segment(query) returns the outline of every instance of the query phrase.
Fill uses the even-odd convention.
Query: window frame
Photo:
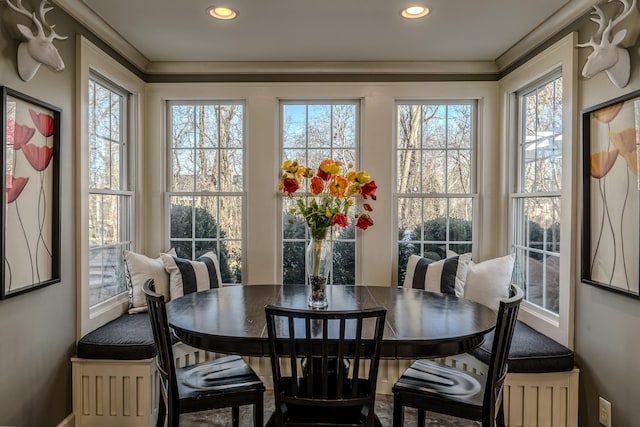
[[[561,246],[560,250],[559,297],[559,311],[557,315],[527,301],[523,301],[520,308],[519,319],[569,348],[573,348],[573,331],[574,303],[576,248],[576,220],[577,210],[574,196],[578,180],[577,171],[579,167],[577,134],[577,86],[576,69],[577,56],[574,47],[577,40],[577,33],[571,33],[500,80],[500,90],[503,100],[503,130],[502,139],[506,154],[504,170],[508,171],[504,181],[506,185],[508,229],[506,247],[512,252],[515,236],[515,205],[519,190],[520,152],[519,148],[521,131],[518,115],[520,108],[518,94],[552,75],[555,70],[560,69],[563,87],[562,100],[562,179],[560,195],[561,212],[560,217]],[[528,193],[529,198],[539,193]]]
[[[166,122],[165,141],[165,179],[164,216],[165,248],[171,247],[171,197],[214,197],[218,198],[227,196],[240,197],[242,205],[241,209],[242,213],[241,228],[242,237],[240,241],[242,269],[241,270],[242,282],[246,282],[247,272],[247,224],[248,220],[247,171],[247,104],[245,99],[220,98],[213,97],[200,99],[182,99],[178,98],[165,100],[165,118]],[[172,167],[171,152],[172,148],[171,141],[171,105],[190,105],[194,106],[209,105],[223,105],[225,104],[234,104],[242,106],[242,159],[242,191],[238,192],[206,191],[175,191],[172,187]],[[216,239],[216,254],[220,263],[220,247],[223,241],[239,241],[235,239]],[[222,286],[235,285],[232,283],[221,283]],[[192,237],[191,241],[196,242],[201,239]]]
[[[282,165],[285,160],[284,151],[284,111],[285,105],[301,105],[307,107],[314,105],[355,105],[356,111],[354,118],[355,122],[355,169],[357,170],[361,164],[362,152],[363,99],[356,97],[347,97],[343,98],[335,97],[328,98],[314,97],[304,97],[300,98],[277,98],[278,126],[278,155],[279,161],[278,165]],[[278,190],[278,201],[277,205],[279,222],[278,233],[277,262],[277,275],[279,283],[283,283],[284,277],[283,265],[284,259],[284,241],[295,241],[300,239],[285,239],[283,227],[284,200],[286,196]],[[353,241],[355,250],[354,257],[355,262],[354,269],[354,285],[360,284],[362,280],[361,262],[362,254],[361,245],[359,244],[361,231],[354,228],[354,238],[337,240],[347,242]],[[332,250],[337,230],[332,228],[327,240],[331,242]],[[305,225],[305,234],[304,242],[305,251],[310,241],[310,237]],[[330,280],[333,285],[333,266],[332,264]],[[309,151],[308,140],[306,146],[299,150]],[[309,278],[305,270],[305,284]],[[333,150],[333,145],[325,149]],[[281,172],[278,167],[278,180]],[[307,139],[309,134],[305,132]],[[317,165],[305,165],[311,167]]]
[[[121,134],[117,143],[122,144],[118,151],[119,157],[119,171],[120,189],[94,188],[88,185],[89,200],[92,196],[115,196],[119,198],[118,203],[122,202],[118,213],[120,226],[117,242],[111,245],[103,245],[97,246],[103,249],[110,246],[130,250],[133,238],[133,222],[135,217],[134,206],[134,192],[132,188],[132,178],[129,163],[131,158],[129,146],[129,123],[130,119],[129,112],[131,101],[127,91],[107,79],[95,70],[91,70],[89,74],[89,80],[122,97],[121,109],[119,117],[121,125]],[[122,295],[127,293],[126,282],[125,289],[119,293],[90,307],[91,311],[100,310],[101,306],[110,304],[108,300],[112,298],[120,299]],[[91,138],[89,133],[89,145]],[[91,111],[88,118],[92,116]]]
[[[395,228],[394,241],[393,282],[400,286],[404,283],[400,282],[399,246],[402,241],[398,239],[399,223],[399,198],[413,198],[422,200],[429,199],[446,199],[467,198],[471,199],[472,207],[472,227],[471,252],[475,257],[478,252],[478,242],[480,230],[479,223],[479,210],[478,173],[479,169],[478,162],[480,155],[479,151],[480,127],[480,101],[476,98],[469,98],[445,99],[424,97],[419,99],[396,99],[394,105],[394,112],[393,117],[395,130],[393,147],[393,213]],[[430,105],[444,106],[453,105],[470,105],[472,109],[471,120],[471,142],[469,150],[471,151],[470,193],[427,193],[423,192],[403,193],[398,193],[398,154],[400,150],[398,146],[399,135],[398,122],[398,110],[401,105]],[[417,243],[421,246],[420,256],[424,255],[424,246],[430,242],[424,239],[419,241],[406,241]],[[447,238],[446,242],[447,248],[452,241],[449,238],[447,229]],[[444,150],[449,150],[449,143]],[[421,146],[420,150],[421,154],[423,150]]]
[[[120,316],[127,310],[129,302],[128,292],[124,292],[90,308],[89,299],[89,224],[88,214],[89,200],[89,184],[87,179],[89,171],[89,79],[96,75],[127,93],[126,135],[125,139],[128,143],[127,157],[125,161],[129,188],[125,191],[131,196],[130,213],[130,226],[131,248],[140,240],[136,214],[139,210],[140,197],[138,197],[137,184],[143,173],[138,154],[139,146],[143,140],[142,118],[144,93],[144,82],[93,44],[83,37],[77,37],[78,53],[78,74],[76,82],[77,97],[76,102],[76,183],[76,216],[78,220],[76,224],[78,243],[76,247],[77,307],[77,328],[76,335],[78,339],[100,326]]]

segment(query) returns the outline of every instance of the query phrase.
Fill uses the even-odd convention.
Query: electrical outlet
[[[611,403],[600,396],[599,401],[599,423],[606,427],[611,427]]]

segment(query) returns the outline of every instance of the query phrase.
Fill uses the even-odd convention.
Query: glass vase
[[[308,277],[308,282],[311,288],[308,301],[308,305],[313,308],[324,308],[328,305],[326,293],[326,287],[328,282],[332,262],[331,243],[324,238],[312,238],[306,250],[306,269]]]

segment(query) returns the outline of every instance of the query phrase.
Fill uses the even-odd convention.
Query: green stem
[[[318,277],[319,273],[321,257],[322,247],[324,240],[313,239],[313,275]]]
[[[312,237],[312,248],[313,252],[312,257],[313,264],[312,271],[312,276],[318,276],[320,267],[322,249],[325,242],[328,230],[328,227],[310,227],[310,233]]]

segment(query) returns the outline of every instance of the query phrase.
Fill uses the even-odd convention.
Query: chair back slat
[[[171,334],[167,316],[164,296],[155,292],[155,285],[153,279],[149,279],[143,286],[143,290],[146,300],[156,348],[156,364],[160,375],[162,386],[162,392],[171,404],[178,404],[179,397],[175,367],[173,362],[174,358],[172,348]]]
[[[487,374],[487,380],[483,402],[485,408],[490,408],[490,411],[486,411],[488,419],[495,420],[495,412],[501,403],[503,386],[506,376],[508,368],[507,362],[520,304],[523,298],[523,293],[522,289],[514,285],[510,285],[510,297],[505,300],[501,300],[499,306],[490,359]]]
[[[308,310],[291,309],[269,305],[265,309],[273,374],[276,421],[286,419],[290,405],[307,407],[311,406],[331,408],[359,407],[366,418],[373,415],[376,382],[386,311],[383,307],[350,311]],[[285,369],[275,369],[282,363],[288,363],[292,375],[284,376]],[[305,368],[297,369],[298,358],[304,358]],[[360,378],[362,371],[368,371]]]

